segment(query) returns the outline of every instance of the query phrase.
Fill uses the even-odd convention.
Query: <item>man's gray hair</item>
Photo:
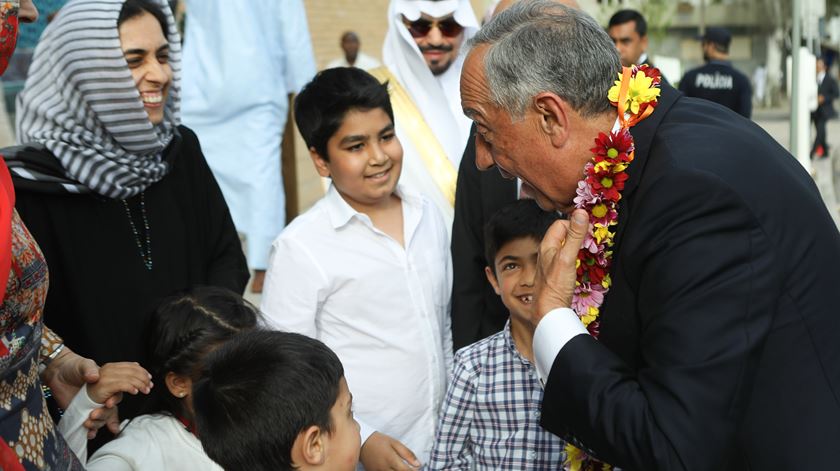
[[[469,41],[468,48],[486,44],[490,46],[485,57],[485,71],[492,101],[517,119],[522,117],[533,97],[542,92],[552,92],[572,105],[574,110],[587,117],[603,113],[611,107],[606,95],[621,71],[619,56],[613,42],[600,26],[586,13],[563,5],[553,0],[520,0],[508,9],[498,14]]]

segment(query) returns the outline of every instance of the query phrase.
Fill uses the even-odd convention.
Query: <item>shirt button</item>
[[[536,419],[540,419],[541,415],[541,412],[538,410],[534,412],[534,416]]]
[[[534,451],[532,451],[529,453],[529,457],[532,459],[536,459],[537,455],[538,454]]]

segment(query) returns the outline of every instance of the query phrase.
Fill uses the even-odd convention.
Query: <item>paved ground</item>
[[[832,149],[830,158],[813,160],[814,178],[826,204],[830,211],[839,229],[840,227],[840,120],[830,120],[827,126],[827,136],[830,148]],[[753,118],[755,122],[761,126],[783,146],[787,147],[789,143],[789,129],[790,123],[787,109],[765,109],[755,111]]]

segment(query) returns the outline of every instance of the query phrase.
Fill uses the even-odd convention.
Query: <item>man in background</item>
[[[281,142],[288,112],[289,96],[301,88],[316,72],[303,0],[231,2],[227,0],[187,0],[187,17],[183,62],[183,122],[197,133],[205,156],[222,190],[237,229],[246,239],[248,265],[254,272],[251,291],[261,293],[271,243],[285,225],[285,198],[281,174]]]
[[[610,18],[608,26],[608,34],[616,46],[623,66],[629,67],[633,65],[647,64],[651,67],[655,67],[647,53],[648,43],[647,32],[648,28],[646,19],[640,12],[630,9],[624,9],[617,12]],[[662,81],[668,83],[667,79],[662,74]]]
[[[389,27],[383,46],[383,60],[385,67],[369,71],[380,80],[390,83],[396,130],[404,149],[403,170],[400,183],[417,192],[423,194],[442,211],[447,227],[451,227],[458,166],[470,134],[470,122],[460,110],[459,79],[463,61],[461,45],[477,31],[478,23],[469,0],[391,0],[388,12]]]
[[[648,42],[647,31],[647,23],[643,15],[636,10],[625,9],[617,11],[610,19],[608,25],[608,34],[615,44],[620,56],[622,65],[628,67],[635,65],[647,64],[652,66],[647,53]]]
[[[358,35],[352,31],[347,31],[341,37],[340,46],[344,53],[344,57],[333,60],[329,63],[326,68],[347,67],[354,67],[366,70],[378,67],[381,65],[376,59],[360,51],[360,41]]]
[[[828,120],[836,117],[837,113],[834,108],[833,102],[838,96],[839,92],[837,83],[831,75],[827,73],[825,61],[823,58],[817,58],[816,67],[818,91],[818,107],[811,115],[812,120],[816,128],[816,137],[811,150],[811,155],[821,158],[829,156],[829,148],[826,136],[826,125]]]
[[[702,39],[702,48],[705,65],[688,71],[683,77],[679,84],[679,89],[688,96],[701,98],[712,101],[727,107],[749,119],[752,111],[752,88],[749,80],[745,75],[734,68],[729,59],[729,49],[731,41],[731,34],[727,29],[719,27],[708,27]]]

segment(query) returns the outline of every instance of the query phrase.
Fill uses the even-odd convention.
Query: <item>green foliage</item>
[[[621,8],[628,8],[635,9],[641,13],[647,21],[648,25],[648,36],[655,40],[660,40],[665,36],[675,14],[678,2],[671,0],[630,0],[617,5],[616,2],[606,2],[601,5],[599,15],[602,24],[606,24],[611,15]]]

